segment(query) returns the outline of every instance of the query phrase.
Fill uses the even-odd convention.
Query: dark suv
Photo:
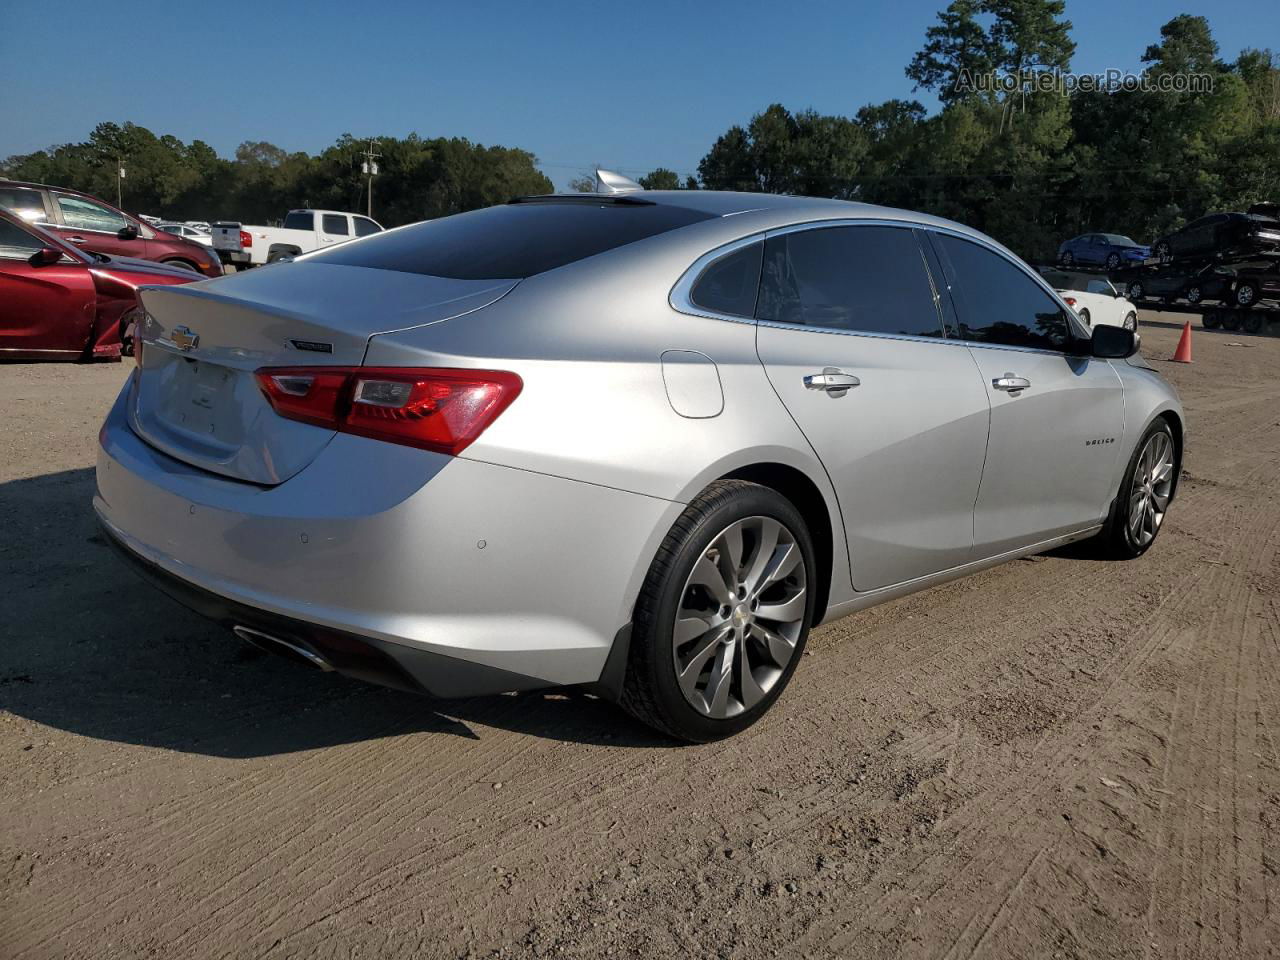
[[[154,261],[177,267],[188,268],[209,278],[223,275],[223,268],[216,255],[205,246],[153,228],[144,222],[88,194],[65,188],[0,179],[0,205],[27,221],[36,224],[87,251]]]
[[[1208,214],[1155,241],[1152,248],[1154,255],[1165,262],[1174,258],[1244,255],[1270,252],[1280,250],[1280,221],[1265,212],[1274,204],[1256,204],[1249,213],[1233,212]]]

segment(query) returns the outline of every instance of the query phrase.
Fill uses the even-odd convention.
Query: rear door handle
[[[82,244],[86,242],[85,238],[78,236],[72,236],[67,238],[71,242],[79,244]]]
[[[1003,376],[992,380],[993,387],[997,390],[1013,393],[1018,393],[1031,386],[1030,380],[1022,377],[1019,377],[1010,372],[1006,372]]]
[[[820,390],[836,395],[842,395],[850,389],[860,385],[860,379],[854,375],[846,374],[837,368],[826,367],[821,374],[806,375],[803,379],[807,389]]]

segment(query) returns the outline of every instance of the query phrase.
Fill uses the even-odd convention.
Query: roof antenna
[[[643,191],[644,187],[632,180],[612,171],[597,168],[595,172],[596,178],[595,193],[612,195],[619,194],[624,194]]]

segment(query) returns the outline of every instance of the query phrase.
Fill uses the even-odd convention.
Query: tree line
[[[1075,50],[1063,0],[953,0],[927,31],[923,45],[904,69],[916,88],[936,94],[940,107],[931,114],[919,100],[898,99],[864,106],[849,117],[772,105],[717,137],[693,175],[660,167],[639,179],[646,188],[766,191],[866,201],[937,214],[984,230],[1028,258],[1052,256],[1060,239],[1087,231],[1118,232],[1146,241],[1210,210],[1241,208],[1252,201],[1280,198],[1280,63],[1270,50],[1246,50],[1230,61],[1222,59],[1206,18],[1180,14],[1165,24],[1144,52],[1135,82],[1073,86],[1068,79]],[[84,141],[5,160],[0,169],[8,177],[65,185],[113,199],[117,157],[126,161],[125,208],[182,219],[220,217],[260,223],[300,206],[363,210],[367,200],[361,163],[364,141],[345,134],[320,154],[290,153],[266,142],[244,142],[229,161],[198,139],[188,144],[132,124],[103,123]],[[528,150],[414,135],[378,138],[380,174],[374,181],[374,216],[390,226],[467,210],[553,189]],[[1197,88],[1166,82],[1195,75],[1210,80]],[[571,182],[574,189],[593,190],[593,178],[588,174]],[[1007,81],[998,87],[973,82],[992,75]]]

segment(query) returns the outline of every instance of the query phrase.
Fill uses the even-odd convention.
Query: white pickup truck
[[[211,228],[213,249],[224,264],[234,264],[239,268],[261,265],[383,231],[384,227],[368,217],[344,212],[324,210],[299,209],[289,211],[281,227],[243,225],[239,222],[221,221],[213,223]]]

